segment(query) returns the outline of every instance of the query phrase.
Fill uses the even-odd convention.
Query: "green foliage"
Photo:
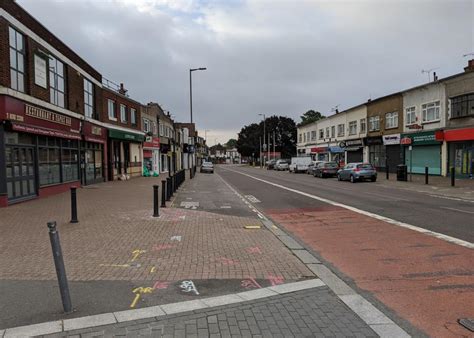
[[[320,112],[312,110],[309,110],[301,116],[300,117],[302,121],[300,122],[298,126],[303,126],[317,121],[325,118],[325,116],[320,113]]]

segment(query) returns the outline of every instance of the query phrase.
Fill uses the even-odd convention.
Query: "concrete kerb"
[[[381,337],[410,337],[410,335],[378,309],[354,290],[328,268],[313,255],[301,245],[295,239],[275,225],[272,221],[262,214],[263,218],[261,221],[267,229],[268,229],[301,261],[350,308],[355,313]],[[221,178],[239,197],[243,198],[241,194],[221,177]],[[228,170],[237,173],[239,173],[233,170]],[[258,210],[253,204],[252,206]]]
[[[114,312],[82,317],[42,323],[0,330],[0,338],[11,337],[25,337],[58,333],[101,326],[126,322],[136,320],[157,317],[203,309],[211,309],[216,307],[256,300],[280,295],[303,290],[325,286],[324,282],[318,279],[312,279],[303,281],[285,284],[239,293],[168,304],[161,305],[144,308]]]

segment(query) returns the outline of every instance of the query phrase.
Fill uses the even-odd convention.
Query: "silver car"
[[[203,162],[201,166],[200,171],[202,173],[214,173],[214,167],[212,162]]]
[[[377,178],[377,173],[375,168],[369,163],[348,163],[344,168],[340,169],[337,173],[337,177],[339,181],[344,180],[348,180],[353,183],[357,182],[359,180],[365,180],[369,179],[373,182],[375,182]]]
[[[282,171],[287,170],[289,169],[289,165],[287,160],[286,160],[281,159],[277,160],[275,165],[274,168],[275,170],[279,171],[284,170]]]

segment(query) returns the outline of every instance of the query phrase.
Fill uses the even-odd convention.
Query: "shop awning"
[[[347,151],[357,151],[363,148],[362,146],[349,146],[344,148],[346,152]]]
[[[330,146],[329,148],[328,146],[329,152],[334,153],[343,153],[344,151],[344,149],[338,146]]]
[[[135,142],[143,142],[145,139],[145,135],[139,132],[126,131],[115,129],[109,129],[108,132],[109,137],[112,138],[118,139]]]

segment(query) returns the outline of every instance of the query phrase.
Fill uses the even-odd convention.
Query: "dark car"
[[[276,160],[274,159],[267,161],[265,165],[266,165],[267,170],[271,170],[274,169],[276,162]]]
[[[318,164],[322,162],[323,161],[312,161],[308,166],[308,168],[306,172],[307,174],[314,175],[314,170]]]
[[[327,177],[332,177],[336,176],[339,169],[338,163],[336,162],[329,161],[327,162],[321,162],[317,164],[314,168],[313,173],[314,177],[318,177],[322,178]]]
[[[377,173],[375,168],[369,163],[349,163],[343,168],[338,171],[337,175],[338,181],[345,180],[349,180],[353,183],[359,180],[365,180],[369,179],[373,182],[375,182],[377,178]]]

